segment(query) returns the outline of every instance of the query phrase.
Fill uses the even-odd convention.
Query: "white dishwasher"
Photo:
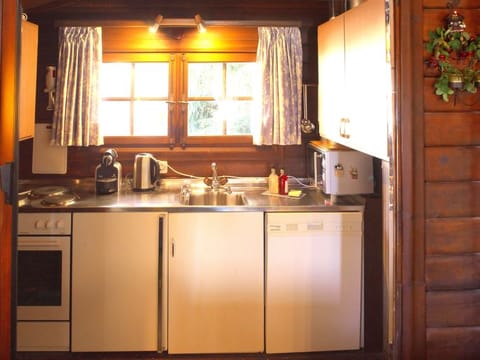
[[[362,231],[363,227],[362,212],[303,212],[291,213],[266,213],[266,353],[280,353],[326,351],[359,349],[363,343],[362,278]]]

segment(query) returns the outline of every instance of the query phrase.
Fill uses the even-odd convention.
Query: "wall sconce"
[[[199,32],[202,33],[206,32],[206,26],[204,21],[200,15],[196,14],[193,18],[189,18],[167,19],[160,15],[155,16],[154,24],[148,30],[153,33],[157,32],[160,27],[173,28],[178,27],[176,28],[181,28],[196,27]]]

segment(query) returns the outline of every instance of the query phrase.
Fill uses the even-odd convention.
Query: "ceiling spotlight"
[[[155,18],[154,23],[149,29],[150,32],[152,33],[156,33],[159,27],[163,20],[163,16],[161,15],[157,15]]]
[[[195,24],[197,26],[197,30],[201,33],[202,33],[206,32],[206,28],[205,24],[203,20],[199,14],[196,14],[194,18]]]

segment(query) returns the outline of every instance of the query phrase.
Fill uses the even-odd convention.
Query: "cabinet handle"
[[[340,124],[339,133],[341,137],[348,139],[350,138],[350,134],[347,133],[347,123],[348,123],[351,121],[347,118],[341,118],[340,120]]]
[[[172,240],[171,249],[171,253],[172,259],[175,255],[175,244],[173,239]]]
[[[349,118],[345,118],[344,131],[344,137],[347,139],[351,138],[350,137],[350,135],[347,130],[347,124],[351,123]]]

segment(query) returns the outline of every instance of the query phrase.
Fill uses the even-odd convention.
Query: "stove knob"
[[[56,229],[63,229],[65,228],[65,224],[64,220],[58,220],[56,223]]]
[[[45,228],[48,229],[53,229],[54,227],[54,222],[51,220],[47,220],[45,224]]]
[[[45,224],[44,220],[40,219],[39,219],[35,221],[34,225],[35,229],[43,229],[45,228]]]

